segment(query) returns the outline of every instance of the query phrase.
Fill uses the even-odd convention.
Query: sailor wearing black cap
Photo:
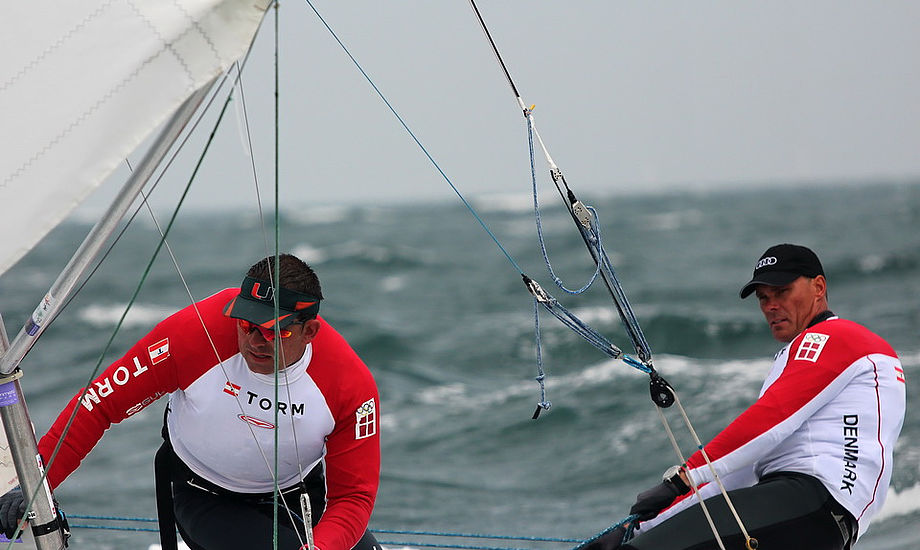
[[[752,279],[740,290],[740,296],[743,300],[754,291],[757,285],[782,286],[792,283],[800,277],[804,277],[812,279],[824,276],[823,266],[815,253],[807,247],[791,244],[780,244],[768,248],[759,259],[754,269]]]
[[[790,244],[778,244],[767,249],[757,262],[751,280],[740,290],[740,297],[744,299],[755,292],[766,320],[775,339],[781,342],[790,342],[815,320],[830,317],[827,301],[827,284],[822,265],[816,254],[807,247]]]
[[[748,533],[762,549],[846,550],[861,536],[884,504],[893,467],[892,454],[905,414],[905,378],[896,353],[884,340],[859,324],[839,318],[828,310],[826,274],[816,253],[802,245],[781,244],[768,248],[756,262],[751,280],[739,291],[742,299],[754,293],[774,338],[787,344],[778,354],[756,401],[705,446],[706,453],[724,485]],[[682,465],[669,469],[661,483],[640,494],[629,513],[639,515],[640,535],[622,545],[624,530],[618,529],[587,546],[592,550],[623,548],[639,550],[715,550],[719,546],[690,486],[695,486],[707,505],[725,548],[752,548],[718,490],[712,473],[699,450]]]
[[[380,548],[367,528],[377,492],[380,466],[378,391],[370,371],[339,333],[317,314],[323,296],[316,273],[301,260],[285,253],[278,258],[278,289],[274,288],[275,257],[265,258],[251,267],[240,288],[225,289],[166,318],[91,383],[84,398],[74,397],[38,444],[45,463],[57,446],[61,449],[47,471],[52,487],[61,483],[80,463],[111,425],[135,414],[162,396],[169,395],[163,445],[156,457],[158,509],[163,549],[176,548],[176,527],[192,550],[268,549],[274,547],[274,488],[280,488],[276,548],[338,550]],[[0,501],[0,532],[12,532],[21,514],[17,501]],[[305,528],[302,497],[312,511],[314,545],[310,547]],[[72,428],[62,436],[71,417]]]

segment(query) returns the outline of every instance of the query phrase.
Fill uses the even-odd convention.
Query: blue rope
[[[528,287],[534,295],[536,301],[565,325],[598,349],[613,359],[620,359],[630,366],[648,374],[653,372],[652,368],[643,362],[624,353],[602,335],[571,313],[554,298],[543,290],[535,281],[528,280]]]
[[[533,419],[537,419],[542,410],[548,410],[552,407],[552,403],[546,399],[545,380],[545,373],[543,368],[541,335],[539,323],[539,302],[535,296],[534,303],[535,344],[538,375],[535,379],[538,383],[540,388],[541,397],[533,416]]]
[[[400,124],[488,235],[519,274],[524,274],[522,269],[498,239],[478,213],[457,188],[388,99],[319,12],[311,0],[304,0],[320,21]],[[566,310],[556,304],[565,314],[561,317],[557,311],[550,309],[551,313],[601,351],[613,357],[620,357],[623,353],[605,338],[589,327]],[[538,227],[543,254],[555,283],[568,293],[579,293],[591,286],[601,269],[601,265],[610,266],[608,261],[598,262],[598,269],[583,289],[574,292],[565,288],[553,271],[546,252],[542,236],[537,199],[535,190],[534,195],[535,209],[537,209]],[[537,365],[540,372],[538,381],[541,386],[541,398],[540,407],[550,403],[545,400],[544,374],[541,365]],[[536,187],[534,152],[532,130],[528,123],[530,139],[532,179]],[[637,367],[635,363],[626,361],[628,364],[646,372],[650,372],[647,367]],[[596,220],[596,213],[592,208],[592,213]],[[627,304],[627,311],[631,314]]]
[[[565,287],[562,282],[556,275],[546,252],[538,203],[538,198],[535,163],[533,123],[529,109],[525,114],[527,125],[535,215],[539,240],[545,263],[554,282],[561,289],[571,294],[580,294],[591,286],[602,271],[614,294],[614,300],[628,334],[639,357],[646,361],[651,361],[651,351],[616,274],[603,246],[601,240],[599,219],[596,208],[585,206],[591,214],[590,227],[585,227],[579,222],[575,223],[587,243],[596,262],[597,268],[590,280],[579,290],[573,291]]]
[[[589,229],[577,223],[579,230],[584,238],[589,244],[592,254],[597,262],[598,269],[603,271],[605,278],[609,283],[614,294],[614,300],[621,318],[636,352],[642,360],[651,361],[650,347],[641,329],[611,262],[602,244],[597,211],[592,207],[586,206],[592,216]]]
[[[598,250],[600,250],[601,264],[605,273],[611,281],[617,297],[617,302],[621,309],[621,314],[632,342],[637,354],[644,360],[650,361],[652,355],[650,347],[638,322],[610,261],[606,253],[600,245],[600,235],[597,233],[596,237],[598,241]]]
[[[571,290],[566,287],[554,271],[547,252],[542,227],[541,217],[538,199],[537,180],[536,174],[534,150],[533,130],[528,114],[528,139],[530,158],[530,165],[532,180],[532,187],[534,210],[538,238],[543,258],[553,282],[561,289],[570,294],[576,295],[584,292],[593,285],[600,273],[600,263],[598,263],[597,268],[592,276],[587,283],[578,290]]]
[[[410,530],[384,529],[371,528],[374,534],[402,535],[417,537],[431,537],[473,539],[484,539],[535,542],[546,543],[560,543],[581,545],[594,540],[621,524],[617,524],[606,531],[587,541],[575,538],[565,538],[511,535]],[[378,540],[381,544],[419,547],[440,548],[448,548],[468,550],[533,550],[529,548],[514,548],[438,543],[431,543],[411,541],[392,541]],[[68,518],[99,521],[155,523],[159,520],[155,518],[69,514]],[[113,525],[71,524],[71,528],[141,532],[158,532],[159,529]],[[632,516],[625,521],[630,520]]]
[[[67,518],[107,521],[126,521],[149,522],[155,523],[159,520],[155,518],[131,517],[100,516],[92,515],[82,515],[68,514]]]
[[[549,259],[544,240],[538,197],[533,126],[529,111],[526,112],[534,210],[539,242],[544,260],[553,282],[561,289],[570,294],[581,294],[591,287],[602,271],[612,287],[615,296],[614,300],[628,334],[638,355],[643,359],[650,360],[651,351],[603,246],[600,229],[599,216],[596,209],[591,206],[584,206],[591,214],[589,229],[577,223],[580,232],[588,244],[593,256],[597,259],[596,270],[588,282],[578,290],[569,290],[556,274]],[[627,364],[646,373],[651,373],[652,369],[640,361],[628,356],[623,356],[621,351],[595,331],[566,311],[566,316],[571,319],[571,323],[550,310],[554,315],[596,347],[614,358],[622,358]],[[564,309],[555,302],[554,306]],[[551,307],[544,303],[548,309]]]
[[[105,530],[123,531],[140,532],[153,532],[158,533],[159,529],[150,528],[132,527],[119,526],[97,525],[70,524],[70,528]]]
[[[624,353],[602,335],[579,319],[550,296],[548,301],[540,301],[541,305],[565,325],[602,352],[614,359],[620,359],[628,365],[650,375],[653,371],[650,367],[638,359]]]
[[[380,534],[477,539],[486,539],[535,542],[552,542],[572,544],[577,544],[573,550],[581,548],[597,540],[617,528],[630,522],[624,542],[632,538],[634,520],[639,516],[633,515],[613,525],[590,539],[559,538],[486,534],[382,529],[370,529],[373,533]],[[518,548],[483,546],[440,543],[429,543],[414,541],[389,541],[380,539],[379,543],[385,545],[392,545],[435,548],[447,548],[467,550],[533,550],[529,548]],[[136,532],[159,532],[158,529],[148,528],[105,525],[72,524],[71,528]],[[72,515],[68,517],[75,518],[117,521],[157,522],[155,518],[126,518],[95,516]]]
[[[484,221],[457,188],[397,111],[356,59],[315,7],[311,0],[305,0],[327,30],[349,58],[397,120],[451,188],[512,265],[520,273],[524,273],[511,255],[503,246]]]
[[[581,544],[573,550],[578,550],[598,540],[609,533],[628,524],[625,534],[622,540],[624,543],[633,538],[633,534],[637,523],[638,514],[634,514],[626,517],[619,522],[614,524],[591,538],[581,542]]]

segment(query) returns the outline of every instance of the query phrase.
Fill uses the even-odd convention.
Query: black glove
[[[26,506],[21,489],[18,486],[0,497],[0,530],[8,539],[12,540],[21,519],[24,515]]]
[[[635,503],[630,510],[630,514],[638,514],[638,521],[645,521],[656,517],[662,510],[666,508],[679,496],[685,493],[671,481],[663,481],[663,482],[639,494]]]
[[[626,532],[625,528],[620,526],[607,533],[596,540],[591,542],[579,550],[614,550],[620,548],[621,545]]]

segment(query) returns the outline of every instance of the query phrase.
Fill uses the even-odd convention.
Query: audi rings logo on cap
[[[761,259],[756,266],[754,270],[764,267],[774,265],[778,262],[777,258],[773,256],[769,256],[771,257],[766,257]]]

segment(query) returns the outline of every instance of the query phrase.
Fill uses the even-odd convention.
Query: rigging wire
[[[274,14],[274,200],[274,268],[272,274],[272,288],[280,289],[280,258],[279,254],[280,242],[279,157],[279,21],[279,1],[273,2]],[[272,523],[273,549],[277,550],[279,542],[279,509],[278,500],[280,489],[278,480],[279,468],[279,429],[274,429],[273,434],[274,445],[273,454],[273,510]],[[280,327],[279,323],[274,323],[275,338],[273,339],[274,387],[274,397],[276,405],[274,409],[274,425],[279,426],[279,376],[282,365],[279,361],[279,352],[281,348]],[[279,292],[273,292],[273,318],[277,320],[280,314]]]
[[[232,91],[228,95],[203,150],[165,230],[161,228],[148,201],[149,194],[141,192],[142,202],[134,211],[124,226],[111,242],[91,271],[67,298],[59,312],[67,308],[98,270],[131,225],[143,207],[146,206],[160,235],[160,240],[131,298],[126,306],[87,381],[82,390],[76,397],[74,410],[65,424],[60,438],[52,452],[40,479],[39,490],[44,481],[61,448],[63,441],[70,430],[79,410],[79,404],[83,402],[93,381],[98,375],[106,355],[122,326],[140,291],[161,248],[165,245],[183,285],[206,334],[212,349],[223,371],[223,365],[209,332],[205,326],[192,294],[166,238],[176,219],[179,211],[205,157],[232,97]],[[193,123],[183,139],[179,141],[172,156],[164,165],[159,176],[151,187],[151,191],[157,188],[163,177],[211,108],[231,73],[227,71],[202,109],[199,116]],[[275,32],[276,76],[275,74],[276,92],[275,140],[276,144],[276,215],[275,219],[276,233],[276,259],[279,241],[278,235],[277,154],[278,129],[277,98],[277,51],[278,39],[277,2],[275,2],[276,13]],[[274,544],[277,549],[277,527],[278,461],[276,440],[275,445],[275,467],[273,471],[273,477],[275,481],[274,514]],[[252,46],[259,34],[258,28],[242,61],[235,64],[237,71],[237,84],[240,84],[242,69],[246,64],[252,51]],[[251,434],[258,447],[267,466],[271,467],[250,426]],[[39,491],[35,491],[26,501],[27,510],[31,506]],[[283,506],[293,523],[292,511],[285,501]],[[259,212],[264,234],[264,220],[262,216],[261,200],[259,198]],[[254,161],[252,165],[258,199],[258,186]],[[303,467],[298,454],[298,465],[302,474]],[[276,407],[274,424],[278,425],[277,418],[278,411]],[[251,138],[249,142],[250,158],[252,149]],[[242,412],[242,405],[237,397],[238,406]],[[49,325],[53,322],[54,318],[46,320]],[[126,158],[126,163],[131,170],[130,163]],[[278,399],[276,382],[276,404]],[[246,120],[248,136],[248,116]],[[282,501],[286,498],[281,494]]]
[[[756,547],[757,543],[748,533],[714,467],[710,460],[674,390],[653,368],[650,349],[606,254],[600,244],[599,233],[594,231],[590,218],[584,215],[585,208],[569,187],[561,171],[552,159],[542,139],[536,129],[532,113],[533,107],[527,108],[518,92],[508,69],[474,0],[470,0],[470,4],[527,121],[531,152],[533,148],[532,138],[536,138],[550,167],[550,174],[598,268],[639,357],[650,370],[650,391],[662,421],[672,440],[681,463],[685,463],[683,456],[673,437],[667,419],[660,410],[676,403],[684,421],[695,440],[703,458],[714,477],[725,500],[745,538],[748,548]],[[724,550],[719,534],[710,518],[709,522],[716,539]],[[703,507],[703,500],[694,487],[694,492]],[[566,188],[564,193],[560,184]]]
[[[177,217],[179,209],[184,201],[207,152],[214,138],[215,132],[212,132],[207,141],[203,151],[182,194],[161,238],[156,246],[126,307],[104,347],[87,383],[75,401],[74,409],[69,417],[48,461],[47,466],[42,473],[38,488],[27,502],[26,507],[29,508],[39,492],[45,481],[47,474],[55,460],[62,446],[66,436],[73,424],[80,409],[80,405],[83,401],[89,390],[92,380],[96,378],[102,366],[104,359],[122,326],[128,313],[133,306],[153,266],[155,260],[166,241],[166,236],[171,229]],[[226,111],[227,103],[225,103],[218,117],[218,124]]]
[[[513,257],[502,244],[472,205],[464,196],[381,90],[318,10],[311,0],[304,0],[325,28],[393,115],[444,180],[522,278],[529,291],[542,306],[569,328],[610,357],[621,360],[633,367],[648,373],[651,371],[651,365],[625,354],[603,336],[560,305],[557,300],[544,291],[538,284],[525,274]],[[542,384],[542,380],[538,380],[541,384],[541,403],[548,403],[545,397],[545,388]],[[513,82],[509,77],[509,82],[516,93]],[[543,408],[538,404],[537,413]]]
[[[304,0],[314,13],[322,24],[341,48],[390,111],[438,172],[485,231],[518,273],[523,274],[523,270],[501,243],[488,226],[443,170],[438,163],[376,84],[320,13],[311,0]]]
[[[533,545],[529,548],[517,548],[476,545],[476,540],[489,539],[507,541],[520,541],[534,543],[561,543],[582,545],[597,538],[585,540],[581,538],[498,534],[492,533],[469,533],[381,528],[370,528],[374,534],[401,535],[411,537],[430,537],[430,539],[393,541],[377,540],[382,545],[388,547],[400,547],[445,548],[465,550],[534,550]],[[71,523],[74,529],[86,529],[143,532],[156,532],[158,530],[146,527],[130,525],[130,523],[142,524],[158,522],[156,518],[71,514],[67,518],[95,522],[108,522],[129,523],[128,525],[113,525],[97,523],[87,524]],[[421,542],[438,538],[461,539],[470,539],[471,544]],[[565,548],[576,548],[568,546]]]
[[[249,155],[250,165],[259,221],[259,225],[263,240],[263,244],[266,258],[270,255],[270,250],[260,189],[258,172],[253,151],[253,146],[243,83],[242,68],[238,67],[237,87],[240,93],[240,100],[241,106],[240,119],[243,124],[245,141],[244,146]],[[299,479],[304,480],[305,474],[293,416],[290,416],[290,422],[291,432],[293,437],[295,457],[299,473]],[[284,384],[287,394],[288,402],[292,402],[291,388],[288,379],[288,372],[285,368],[282,372],[284,379]],[[288,503],[285,496],[281,494],[282,505],[287,512],[292,524],[296,524],[291,516],[290,503]],[[276,195],[275,208],[275,228],[280,228],[280,222],[277,216],[279,209],[280,203]],[[276,155],[278,155],[277,148],[278,140],[278,112],[275,116],[275,131]],[[311,537],[310,528],[305,524],[306,533],[305,538],[309,541]],[[279,255],[280,247],[276,238],[275,249],[275,257]],[[278,45],[278,29],[276,24],[275,34],[276,50]],[[278,163],[276,159],[275,168],[275,174],[278,175]],[[278,13],[278,4],[276,1],[275,6],[276,17]],[[277,407],[275,424],[280,426],[277,417]],[[253,440],[257,442],[256,435],[252,433]],[[272,505],[277,511],[277,504]],[[276,97],[277,99],[277,85],[276,87]],[[278,103],[276,99],[276,111]],[[269,271],[275,271],[273,267]],[[274,476],[277,481],[277,473]],[[243,406],[240,404],[241,412]],[[274,471],[277,472],[277,465]],[[299,539],[301,543],[304,539]],[[252,427],[249,431],[253,432]],[[276,403],[278,402],[276,394]],[[276,69],[278,65],[276,61]]]
[[[58,312],[46,322],[49,326],[62,311],[66,309],[93,276],[114,248],[126,231],[141,210],[140,204],[119,233],[117,234],[94,267],[78,286],[69,295]],[[153,189],[157,186],[165,171],[175,158],[177,153],[185,144],[203,117],[200,116],[192,125],[190,130],[182,141],[171,159],[166,164],[159,178],[154,182]],[[103,360],[103,353],[78,398],[77,402],[82,402],[88,391],[91,382],[97,375]],[[60,441],[54,449],[41,477],[39,485],[44,482],[48,471],[53,463],[61,446]],[[217,96],[218,91],[222,88],[227,79],[226,74],[221,81],[215,88],[214,92],[202,112],[206,111]],[[62,432],[61,441],[65,437],[71,427],[76,415],[76,408],[74,413],[69,419]],[[120,329],[121,323],[127,314],[126,310],[111,336],[112,340]],[[34,492],[26,502],[26,509],[30,508],[38,493]]]
[[[595,247],[593,242],[597,237],[592,229],[586,207],[579,201],[566,183],[562,172],[554,162],[536,128],[533,116],[533,106],[527,108],[516,86],[492,36],[474,0],[470,0],[470,4],[512,91],[527,123],[531,151],[533,151],[532,138],[536,138],[550,167],[550,173],[568,211],[579,230],[587,247],[600,271],[604,282],[611,296],[639,358],[651,367],[651,351],[626,298],[625,292],[617,279],[614,271],[602,248]],[[560,186],[560,182],[565,188],[565,193]]]
[[[578,290],[571,290],[567,288],[556,274],[551,264],[546,248],[542,225],[538,195],[533,141],[532,137],[528,140],[529,144],[530,163],[533,197],[534,212],[538,238],[540,245],[543,258],[553,281],[560,289],[570,294],[580,294],[584,292],[593,285],[600,273],[600,264],[597,265],[594,273],[586,283]],[[591,210],[593,217],[592,223],[597,227],[599,227],[596,211],[592,208]],[[600,236],[598,231],[598,244],[600,244]]]
[[[76,402],[82,403],[92,383],[99,373],[106,355],[116,335],[120,330],[127,315],[134,303],[162,246],[165,246],[173,262],[174,266],[206,334],[219,365],[224,368],[214,343],[197,307],[195,307],[195,301],[177,260],[170,247],[166,237],[177,217],[178,213],[204,159],[229,104],[232,99],[232,91],[226,98],[217,120],[209,136],[206,146],[201,154],[193,172],[165,230],[158,223],[149,203],[149,194],[142,193],[142,202],[130,217],[125,225],[106,250],[97,264],[65,303],[65,309],[93,276],[123,236],[142,208],[146,206],[160,235],[160,240],[136,289],[111,335]],[[210,99],[203,108],[200,114],[161,171],[160,175],[151,188],[156,189],[166,172],[178,156],[206,114],[211,108],[221,89],[228,79],[230,74],[229,70],[215,89]],[[48,461],[46,472],[52,465],[60,449],[64,438],[71,428],[79,409],[76,406],[62,432],[61,438]],[[285,509],[289,518],[293,521],[293,514],[285,496],[281,495],[283,503],[280,507]],[[237,83],[239,84],[242,69],[241,64],[237,62]],[[267,456],[259,445],[265,464],[271,469]],[[250,431],[254,441],[258,442],[251,426]],[[237,405],[243,410],[239,397],[237,397]],[[277,473],[272,474],[277,484]],[[298,465],[303,469],[298,457]],[[31,506],[32,498],[27,503]],[[224,376],[228,378],[225,369]],[[277,467],[272,471],[277,472]]]
[[[432,157],[396,111],[365,72],[351,55],[329,26],[322,18],[310,0],[306,0],[315,13],[319,16],[322,22],[343,48],[358,68],[375,90],[391,111],[397,118],[404,128],[429,159],[462,201],[478,221],[483,228],[490,236],[512,265],[525,278],[525,284],[528,280],[527,276],[523,274],[523,272],[511,256],[504,248],[485,223],[450,180],[437,164]],[[589,336],[601,336],[597,333],[591,334],[592,330],[588,333],[586,325],[583,325],[575,321],[576,318],[568,312],[551,297],[548,299],[541,300],[535,297],[535,303],[539,303],[549,310],[547,304],[553,304],[554,307],[550,311],[568,326],[577,332],[590,341]],[[623,358],[628,364],[646,372],[654,373],[654,370],[651,365],[650,353],[644,351],[640,351],[640,349],[648,349],[637,346],[637,352],[640,360],[632,359],[632,362],[628,361],[629,357],[624,354],[617,348],[601,337],[599,343],[600,347],[606,347],[611,357]],[[550,162],[551,166],[555,167],[542,141],[537,133],[532,121],[531,110],[526,109],[523,104],[511,78],[503,62],[502,63],[502,67],[517,98],[522,107],[525,114],[530,122],[529,128],[532,129],[545,153],[548,161]],[[279,243],[279,236],[278,229],[279,217],[277,205],[278,205],[278,184],[277,163],[278,159],[277,146],[277,102],[276,104],[276,152],[275,197],[276,201],[275,218],[276,225],[275,246],[276,251],[277,252]],[[601,256],[600,255],[595,257],[596,264],[599,272],[606,270],[613,271],[605,255]],[[645,340],[641,335],[641,331],[637,331],[636,335],[631,333],[631,338],[636,346],[637,339]],[[498,55],[497,49],[482,21],[481,16],[480,17],[480,21],[483,25],[483,27],[497,55]],[[588,245],[589,250],[592,250],[592,255],[594,255],[592,246],[588,242],[593,234],[589,233],[587,238],[586,236],[586,245]],[[624,316],[624,313],[633,318],[631,310],[620,311],[621,316]],[[276,99],[277,97],[277,48],[276,50]],[[168,232],[175,218],[175,212],[166,230]],[[561,178],[561,173],[559,174],[561,182],[566,188],[568,190],[568,186],[565,182],[564,178]],[[277,472],[277,443],[276,441],[275,471]],[[121,325],[121,322],[124,318],[124,314],[116,329],[116,333]],[[575,212],[570,206],[570,212],[575,218]],[[276,4],[276,29],[277,27],[277,2]],[[561,189],[558,185],[559,182],[557,180],[557,189],[562,193]],[[625,302],[625,294],[623,298],[625,304],[628,309],[628,302]],[[478,9],[475,8],[475,4],[471,2],[478,15]],[[569,190],[568,193],[571,197],[575,197]],[[276,525],[275,529],[277,530],[277,515],[275,519]],[[275,480],[276,486],[276,493],[277,491],[277,476]],[[276,49],[277,47],[277,35],[276,33]],[[277,386],[276,388],[276,401],[277,399]],[[582,230],[584,236],[586,230]],[[184,200],[185,195],[183,194],[182,200]],[[619,287],[618,281],[615,286]],[[635,323],[637,329],[639,324]],[[599,246],[599,237],[597,239],[598,244]],[[632,325],[634,323],[628,323],[628,325]],[[542,380],[540,380],[541,386],[542,388]],[[276,421],[277,419],[277,411],[276,409]],[[277,253],[276,252],[276,262],[277,262]],[[528,282],[528,287],[532,287],[531,286]],[[97,370],[98,372],[99,365],[97,365]],[[156,251],[159,252],[159,246]],[[547,294],[543,293],[545,296],[549,296]],[[105,349],[108,350],[108,344]],[[55,455],[56,453],[58,449],[55,449]],[[607,288],[610,289],[609,283]],[[535,286],[535,282],[531,281]],[[278,544],[276,540],[274,544]],[[498,60],[501,60],[500,55]],[[555,176],[553,181],[556,181]],[[604,268],[602,271],[602,264]],[[277,360],[277,353],[276,355],[276,362]],[[95,370],[93,377],[95,377]],[[277,538],[277,531],[275,535]],[[178,205],[176,211],[178,211]],[[132,298],[132,304],[134,299]],[[617,302],[615,297],[615,302]],[[130,309],[131,304],[129,304]]]

